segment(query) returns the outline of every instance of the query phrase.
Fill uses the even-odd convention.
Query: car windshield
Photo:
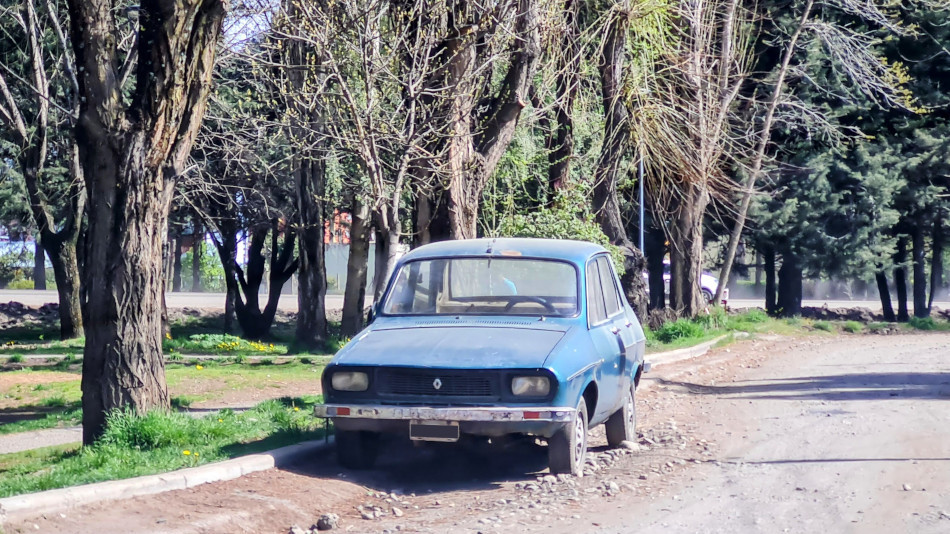
[[[396,274],[391,288],[384,301],[382,313],[393,315],[540,315],[571,316],[577,314],[577,271],[571,264],[559,261],[523,258],[441,258],[414,261],[404,264]]]

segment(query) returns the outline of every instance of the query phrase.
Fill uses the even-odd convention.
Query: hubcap
[[[582,417],[578,414],[575,420],[574,427],[574,440],[575,438],[574,450],[575,455],[574,459],[579,471],[583,464],[583,458],[586,447],[586,432],[585,423]]]

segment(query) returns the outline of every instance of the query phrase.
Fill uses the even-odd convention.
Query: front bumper
[[[576,409],[560,407],[448,407],[328,404],[315,406],[315,417],[332,419],[334,425],[338,430],[355,431],[367,431],[408,435],[412,424],[431,422],[457,423],[461,434],[480,436],[497,437],[513,434],[524,434],[548,438],[574,419]]]
[[[314,415],[320,418],[350,418],[419,421],[517,422],[521,421],[538,422],[568,423],[572,421],[576,410],[572,408],[556,407],[444,407],[365,405],[324,404],[315,406]]]

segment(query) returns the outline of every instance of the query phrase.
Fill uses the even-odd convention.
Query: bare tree
[[[20,77],[10,65],[0,70],[0,124],[19,150],[17,159],[26,187],[33,217],[39,230],[38,262],[45,278],[45,263],[42,258],[43,250],[50,257],[59,296],[60,335],[64,339],[84,336],[80,302],[78,255],[77,247],[85,204],[85,195],[75,139],[70,135],[61,135],[72,127],[78,114],[78,83],[73,59],[60,20],[59,7],[51,0],[41,7],[46,12],[39,14],[35,0],[24,0],[18,12],[11,7],[5,9],[23,32],[24,55],[27,59],[28,75]],[[51,142],[55,153],[61,154],[68,171],[65,186],[55,187],[47,171],[48,160],[57,156],[49,154]]]
[[[206,105],[219,35],[227,3],[222,0],[171,0],[146,3],[138,8],[135,69],[128,67],[131,88],[122,87],[125,72],[117,38],[117,6],[111,0],[69,0],[70,36],[77,64],[80,105],[76,136],[89,199],[88,230],[82,275],[86,334],[83,368],[83,441],[90,444],[102,434],[107,412],[127,406],[137,411],[169,407],[162,349],[164,283],[162,269],[162,251],[175,184],[184,169]]]

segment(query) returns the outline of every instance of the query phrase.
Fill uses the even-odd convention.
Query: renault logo
[[[442,386],[442,382],[440,378],[436,378],[433,383],[432,386],[433,384],[434,389],[439,390]]]

